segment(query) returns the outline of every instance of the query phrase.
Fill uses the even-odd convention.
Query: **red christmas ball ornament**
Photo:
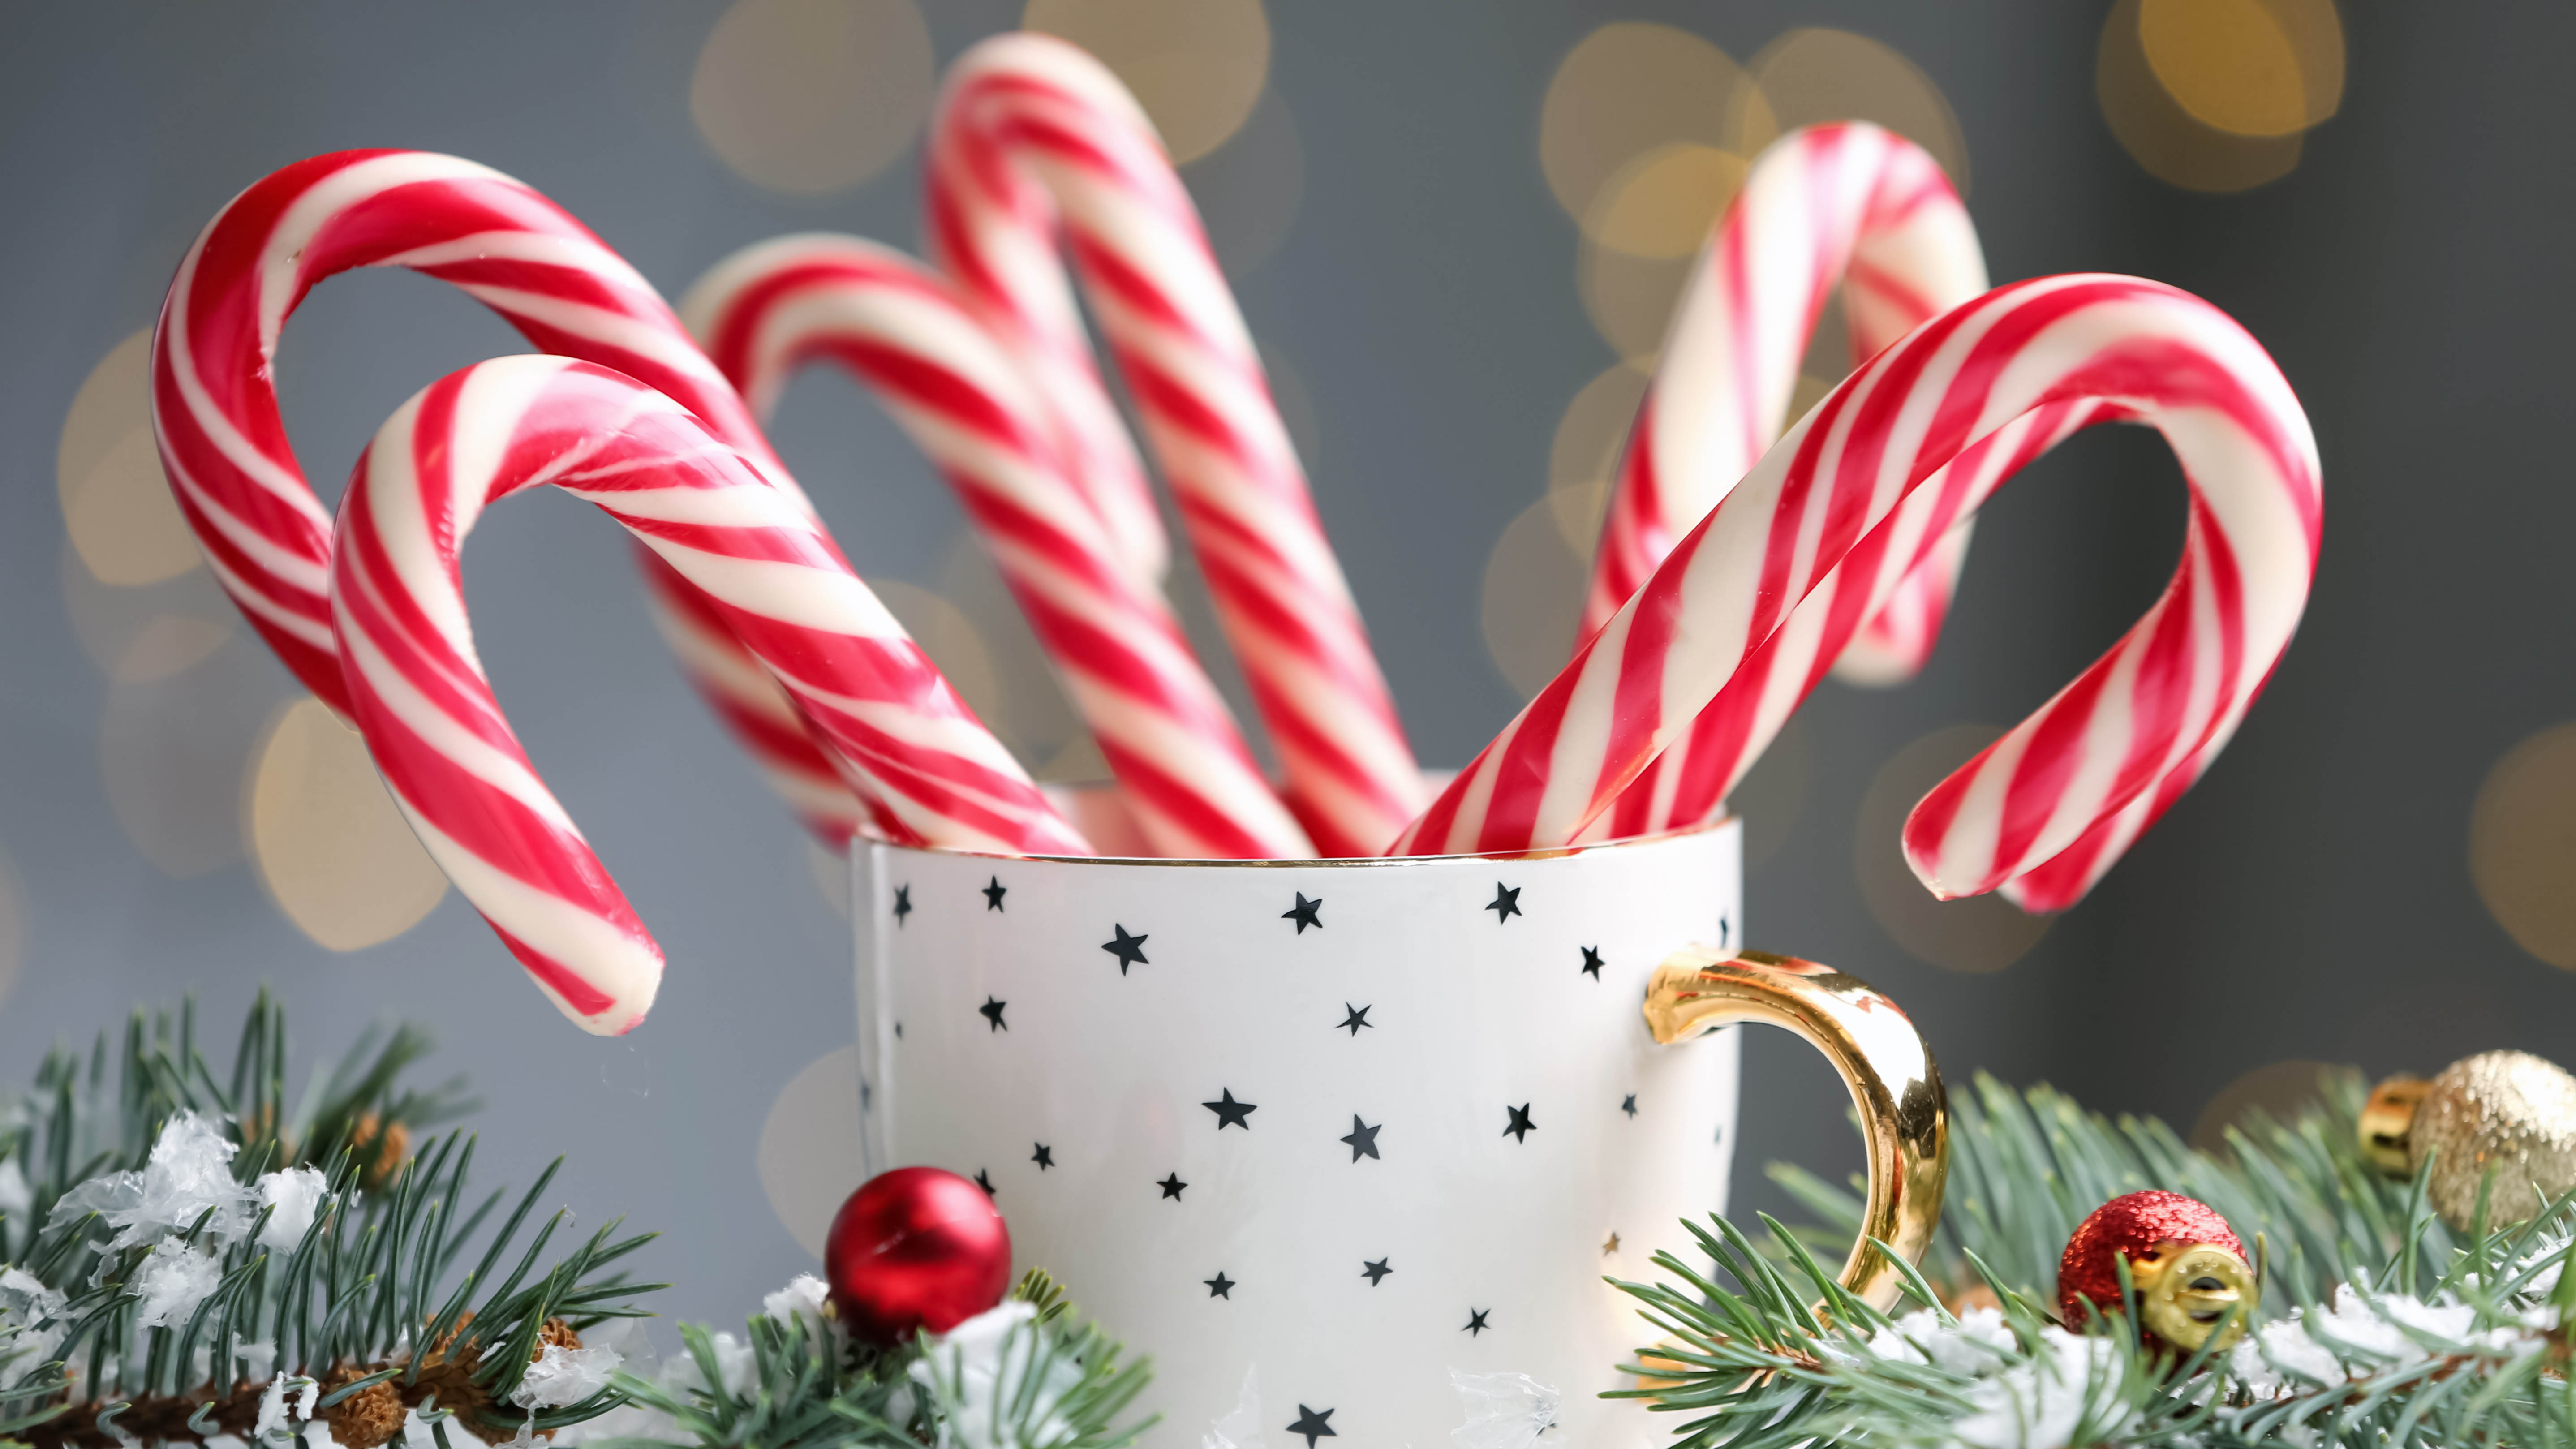
[[[2088,1216],[2071,1237],[2061,1259],[2058,1286],[2060,1316],[2069,1328],[2080,1328],[2088,1319],[2087,1302],[2107,1316],[2125,1310],[2118,1264],[2125,1259],[2139,1304],[2141,1328],[2149,1340],[2188,1352],[2197,1351],[2227,1321],[2222,1351],[2240,1337],[2258,1302],[2259,1286],[2239,1240],[2223,1217],[2207,1205],[2178,1193],[2149,1189],[2113,1199]]]
[[[891,1170],[868,1181],[848,1198],[834,1217],[825,1248],[826,1273],[837,1318],[853,1336],[879,1344],[897,1343],[923,1328],[939,1333],[1000,1303],[1009,1285],[1011,1247],[1004,1219],[975,1181],[936,1168],[910,1167]]]

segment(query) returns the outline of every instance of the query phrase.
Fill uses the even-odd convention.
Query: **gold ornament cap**
[[[2494,1051],[2457,1061],[2426,1083],[2402,1077],[2379,1084],[2360,1118],[2362,1152],[2383,1169],[2410,1176],[2434,1162],[2427,1184],[2428,1203],[2447,1224],[2464,1232],[2473,1225],[2482,1188],[2488,1193],[2486,1216],[2490,1228],[2528,1221],[2552,1201],[2576,1188],[2576,1077],[2543,1058],[2519,1051]]]

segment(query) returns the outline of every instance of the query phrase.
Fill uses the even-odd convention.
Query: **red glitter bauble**
[[[2107,1313],[2121,1310],[2122,1296],[2117,1260],[2144,1255],[2162,1242],[2221,1246],[2243,1259],[2244,1247],[2220,1213],[2195,1199],[2171,1191],[2145,1190],[2115,1198],[2096,1210],[2075,1230],[2061,1258],[2058,1285],[2060,1317],[2072,1329],[2086,1321],[2082,1303],[2088,1301]]]
[[[894,1344],[925,1328],[938,1333],[999,1304],[1008,1288],[1012,1253],[1006,1225],[987,1194],[972,1180],[936,1168],[910,1167],[885,1172],[863,1185],[846,1200],[832,1222],[825,1249],[826,1274],[838,1320],[854,1337],[880,1344]]]

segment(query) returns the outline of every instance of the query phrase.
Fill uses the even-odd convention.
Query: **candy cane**
[[[2176,579],[2139,623],[2079,679],[1918,804],[1904,831],[1908,860],[1934,894],[1956,898],[2009,885],[2034,910],[2071,905],[2146,822],[2208,766],[2288,644],[2309,590],[2321,524],[2321,476],[2308,421],[2278,369],[2241,326],[2202,300],[2149,281],[2100,275],[2047,278],[2000,288],[1921,327],[1868,362],[1788,432],[1551,683],[1399,839],[1397,853],[1544,849],[1571,841],[1701,712],[1830,574],[1892,519],[1927,528],[1941,519],[1899,507],[1947,464],[2028,414],[2099,399],[2106,414],[2155,425],[2179,457],[2193,499]],[[1923,550],[1892,538],[1871,544],[1886,567],[1904,570]]]
[[[454,284],[499,313],[539,348],[616,367],[692,408],[727,442],[753,456],[802,507],[804,497],[770,453],[747,409],[647,282],[581,224],[534,190],[496,171],[458,158],[418,152],[352,151],[311,158],[269,175],[236,197],[209,223],[181,262],[160,317],[153,354],[154,416],[166,473],[217,579],[306,688],[344,716],[350,711],[326,601],[331,519],[309,487],[278,412],[273,366],[284,320],[316,282],[356,267],[401,266]],[[753,755],[778,791],[825,840],[839,842],[869,818],[766,671],[719,631],[679,577],[639,549],[660,621],[696,685]]]
[[[669,564],[779,679],[898,840],[971,850],[1087,854],[1087,849],[855,574],[825,533],[764,468],[730,447],[680,404],[612,370],[558,357],[509,357],[456,371],[407,401],[374,437],[342,502],[328,594],[353,714],[391,791],[428,850],[561,1010],[590,1032],[619,1034],[641,1021],[659,983],[659,949],[521,750],[478,663],[462,593],[458,548],[491,501],[545,483],[597,504]]]
[[[938,104],[929,139],[929,233],[933,256],[1034,369],[1044,397],[1088,437],[1091,418],[1108,414],[1057,256],[1056,230],[1139,412],[1258,708],[1285,765],[1291,805],[1325,853],[1354,854],[1380,849],[1419,807],[1425,793],[1345,580],[1330,550],[1244,322],[1214,261],[1194,208],[1141,110],[1108,71],[1074,46],[1037,34],[1013,34],[977,44],[956,62]]]
[[[1621,460],[1584,609],[1582,638],[1597,630],[1778,437],[1809,337],[1835,283],[1843,284],[1853,357],[1863,361],[1915,326],[1986,290],[1985,270],[1972,223],[1936,161],[1917,146],[1876,126],[1854,122],[1794,130],[1764,151],[1695,267]],[[1973,528],[1972,518],[1947,531],[1925,561],[1883,591],[1883,603],[1823,661],[1855,683],[1892,684],[1917,673],[1937,638]],[[1722,695],[1716,710],[1657,759],[1596,829],[1658,831],[1692,825],[1721,807],[1693,785],[1738,763],[1728,748],[1747,732]],[[1805,677],[1810,662],[1775,649],[1765,666]],[[1643,803],[1662,799],[1688,814],[1645,813]]]
[[[680,313],[761,417],[768,417],[789,377],[809,360],[834,360],[873,385],[892,413],[947,477],[1088,721],[1149,843],[1167,857],[1309,857],[1313,847],[1262,777],[1226,706],[1159,595],[1119,559],[1105,529],[1068,476],[1028,378],[943,279],[900,253],[854,238],[811,234],[757,244],[721,262],[684,297]]]

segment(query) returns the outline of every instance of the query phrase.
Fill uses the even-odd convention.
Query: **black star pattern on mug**
[[[1495,899],[1482,908],[1496,912],[1498,925],[1514,915],[1523,914],[1518,902],[1521,888],[1506,887],[1497,881]]]
[[[999,912],[1004,910],[1003,901],[1008,889],[1001,886],[996,875],[991,877],[987,887],[980,889],[988,904],[988,911]]]
[[[1362,1276],[1366,1277],[1373,1288],[1386,1276],[1391,1275],[1392,1271],[1387,1258],[1376,1260],[1364,1260]]]
[[[1488,1317],[1491,1310],[1470,1308],[1471,1316],[1469,1322],[1460,1330],[1468,1332],[1473,1336],[1479,1336],[1490,1328]]]
[[[1320,908],[1323,903],[1320,898],[1311,899],[1293,891],[1295,903],[1289,911],[1282,913],[1282,919],[1293,920],[1296,924],[1296,934],[1302,936],[1304,930],[1310,927],[1320,929],[1322,924],[1319,916]]]
[[[1624,1097],[1620,1108],[1629,1118],[1633,1119],[1638,1115],[1637,1098],[1636,1094],[1631,1093]]]
[[[990,1024],[988,1034],[1008,1029],[1004,1017],[1007,1003],[988,995],[987,1002],[977,1009],[979,1014],[986,1018]]]
[[[1031,1159],[1042,1171],[1053,1168],[1051,1147],[1045,1143],[1033,1144],[1035,1150]]]
[[[1188,1184],[1177,1177],[1177,1173],[1173,1172],[1157,1184],[1162,1190],[1162,1198],[1168,1200],[1179,1200]]]
[[[987,1193],[988,1198],[997,1197],[997,1191],[986,1170],[979,1168],[974,1180],[980,1188]]]
[[[1376,1136],[1382,1129],[1383,1123],[1373,1126],[1365,1124],[1358,1114],[1353,1115],[1353,1132],[1338,1140],[1350,1146],[1352,1153],[1351,1162],[1356,1163],[1363,1156],[1382,1160],[1376,1144]]]
[[[909,884],[897,887],[892,908],[892,912],[900,927],[913,908],[909,898]]]
[[[1237,1286],[1236,1282],[1228,1278],[1221,1269],[1216,1276],[1208,1280],[1201,1280],[1209,1288],[1211,1297],[1229,1299],[1232,1287]]]
[[[1534,1130],[1534,1124],[1531,1119],[1529,1102],[1517,1107],[1507,1107],[1510,1120],[1502,1134],[1524,1142],[1528,1133]]]
[[[1126,974],[1132,964],[1150,964],[1141,948],[1149,936],[1142,934],[1131,935],[1122,925],[1113,924],[1114,938],[1100,947],[1117,959],[1122,977]]]
[[[1601,978],[1600,973],[1605,963],[1597,947],[1586,946],[1581,948],[1582,963],[1579,969],[1581,974],[1588,974],[1598,982]]]
[[[1722,913],[1719,924],[1720,945],[1722,949],[1726,947],[1731,929],[1731,924],[1728,916]]]
[[[1336,1025],[1335,1029],[1347,1028],[1354,1039],[1361,1028],[1373,1028],[1374,1024],[1368,1021],[1368,1013],[1373,1008],[1366,1006],[1354,1006],[1346,1002],[1346,1019]]]
[[[1217,1130],[1221,1131],[1228,1126],[1240,1127],[1248,1131],[1248,1115],[1258,1109],[1254,1104],[1238,1102],[1233,1097],[1229,1088],[1221,1092],[1221,1100],[1201,1104],[1216,1114],[1219,1120]]]
[[[1299,1402],[1300,1418],[1288,1427],[1288,1433],[1305,1436],[1309,1449],[1313,1449],[1320,1437],[1338,1437],[1337,1431],[1329,1426],[1328,1420],[1336,1410],[1331,1408],[1317,1411]]]

